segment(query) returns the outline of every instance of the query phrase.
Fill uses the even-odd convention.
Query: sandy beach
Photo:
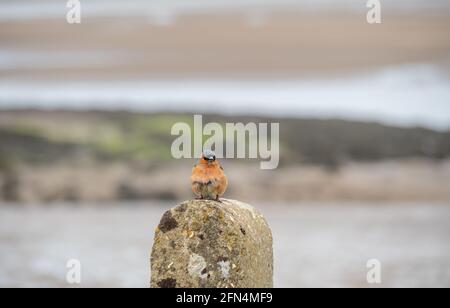
[[[17,79],[83,79],[188,78],[293,78],[317,76],[334,77],[398,64],[427,63],[436,64],[448,71],[450,48],[450,20],[446,12],[429,11],[423,14],[386,14],[381,25],[371,25],[366,22],[364,14],[319,12],[311,14],[277,12],[269,15],[256,25],[251,23],[245,15],[236,14],[180,15],[174,24],[156,25],[144,17],[88,18],[78,25],[68,25],[64,19],[24,20],[16,21],[4,20],[0,22],[0,78]]]

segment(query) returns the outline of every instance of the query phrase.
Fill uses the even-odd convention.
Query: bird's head
[[[215,162],[216,160],[216,156],[214,152],[210,150],[205,150],[202,155],[202,160],[206,162]]]

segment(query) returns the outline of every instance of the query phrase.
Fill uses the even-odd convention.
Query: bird
[[[204,150],[198,164],[193,167],[191,178],[191,182],[192,190],[197,199],[204,199],[220,201],[219,197],[225,193],[228,185],[228,181],[223,168],[217,160],[214,152],[210,150]]]

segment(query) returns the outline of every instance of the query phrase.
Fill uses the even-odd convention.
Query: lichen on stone
[[[227,279],[229,277],[230,267],[230,261],[219,261],[217,264],[219,267],[221,275],[220,277],[223,278]]]
[[[188,266],[188,272],[193,278],[198,277],[203,279],[207,277],[205,270],[207,265],[205,259],[201,256],[195,253],[190,256],[190,260]]]

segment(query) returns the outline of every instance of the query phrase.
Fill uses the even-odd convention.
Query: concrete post
[[[193,288],[269,288],[273,286],[273,260],[272,235],[269,227],[263,216],[251,206],[238,201],[224,199],[220,202],[204,200],[187,201],[168,211],[164,214],[159,225],[156,230],[154,243],[151,256],[151,287],[160,288],[182,287]]]

